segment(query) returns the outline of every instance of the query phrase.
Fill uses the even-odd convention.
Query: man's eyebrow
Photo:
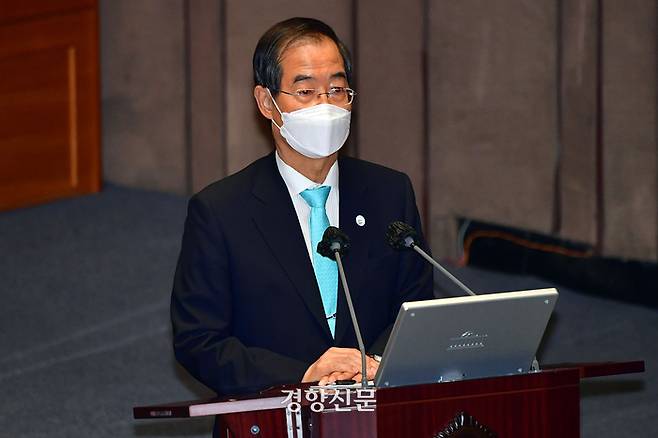
[[[293,83],[301,82],[302,81],[314,79],[314,77],[313,76],[300,74],[300,75],[295,76],[293,80]],[[342,72],[337,72],[331,75],[330,77],[331,79],[340,78],[347,79],[346,73],[341,71]]]
[[[293,83],[295,83],[311,79],[313,79],[313,77],[308,75],[298,75],[294,77]]]

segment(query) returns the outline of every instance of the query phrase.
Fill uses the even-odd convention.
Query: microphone
[[[362,387],[367,388],[367,377],[366,354],[365,348],[350,294],[342,262],[342,257],[346,255],[350,247],[350,241],[348,236],[339,229],[330,225],[324,232],[322,240],[318,243],[317,252],[321,255],[336,261],[338,268],[346,299],[360,350],[362,363]]]
[[[349,237],[339,229],[330,225],[325,231],[322,239],[318,244],[317,251],[319,254],[332,260],[336,260],[335,252],[337,252],[341,256],[345,256],[349,250],[351,245],[350,242]]]
[[[397,250],[412,249],[418,253],[431,264],[438,269],[454,283],[471,296],[477,295],[455,277],[418,246],[416,241],[417,237],[417,231],[410,225],[400,221],[395,221],[390,223],[387,230],[386,237],[388,244]]]

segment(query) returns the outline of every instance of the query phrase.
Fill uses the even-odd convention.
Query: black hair
[[[335,43],[342,58],[348,83],[351,83],[352,68],[351,57],[349,51],[342,41],[338,38],[333,29],[322,21],[311,18],[295,17],[275,24],[262,35],[256,47],[253,58],[254,83],[270,89],[273,94],[279,91],[282,73],[280,66],[281,55],[292,44],[299,40],[308,38],[318,40],[324,37],[328,38]]]

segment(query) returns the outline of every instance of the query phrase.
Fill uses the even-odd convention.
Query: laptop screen
[[[387,387],[441,382],[524,373],[529,371],[540,342],[558,297],[557,289],[546,289],[497,293],[403,303],[383,355],[375,380],[376,387]]]

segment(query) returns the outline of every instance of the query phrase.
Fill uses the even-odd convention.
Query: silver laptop
[[[403,303],[399,312],[374,381],[376,388],[389,387],[526,373],[530,371],[534,357],[558,297],[557,289],[545,289],[487,294],[483,295],[438,299]]]

